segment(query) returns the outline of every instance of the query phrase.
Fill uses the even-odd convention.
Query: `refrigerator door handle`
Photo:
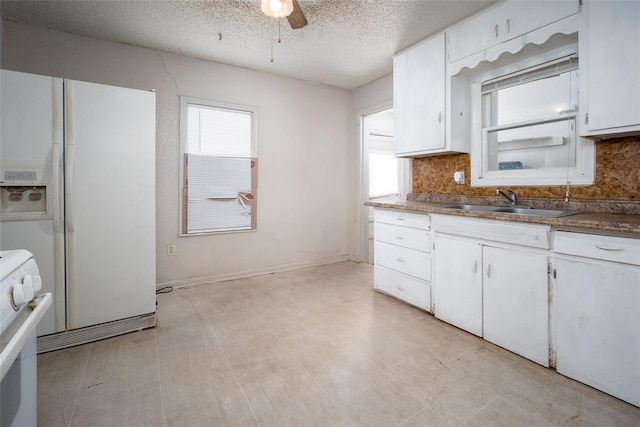
[[[63,156],[64,132],[63,104],[64,100],[63,85],[63,79],[52,78],[53,118],[53,146],[51,168],[52,166],[52,181],[50,187],[51,191],[50,195],[53,230],[55,236],[61,236],[64,231],[63,222],[63,194],[64,188],[61,175],[64,167]]]
[[[75,322],[75,315],[74,310],[70,307],[75,307],[77,292],[76,264],[75,219],[75,193],[74,188],[75,180],[74,176],[75,162],[74,89],[74,82],[66,79],[64,85],[65,87],[64,108],[66,116],[65,125],[65,136],[66,142],[65,149],[66,153],[65,174],[65,225],[66,257],[65,262],[67,307],[66,314],[67,328],[70,328]]]
[[[67,235],[74,232],[74,159],[75,155],[74,102],[73,93],[74,86],[72,81],[65,80],[65,95],[64,99],[66,118],[65,128],[66,140],[65,186],[65,206],[66,228]]]
[[[72,144],[68,144],[67,147],[65,180],[65,198],[66,220],[67,233],[74,233],[74,179],[73,175],[74,167],[74,162],[75,146]]]
[[[54,142],[53,147],[52,175],[51,196],[53,227],[54,234],[62,234],[62,215],[60,203],[60,172],[62,165],[61,148],[61,144]]]

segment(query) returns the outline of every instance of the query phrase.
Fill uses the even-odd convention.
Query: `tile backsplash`
[[[596,143],[596,176],[594,185],[586,187],[572,187],[570,191],[571,198],[578,199],[621,199],[640,200],[640,136],[635,136],[604,140]],[[470,179],[470,159],[467,153],[413,159],[413,193],[453,194],[480,196],[495,195],[495,187],[471,187],[469,183]],[[517,187],[509,187],[522,197],[549,198],[564,198],[564,187],[560,186],[550,187]],[[454,171],[465,171],[465,184],[459,185],[454,183],[453,178]]]

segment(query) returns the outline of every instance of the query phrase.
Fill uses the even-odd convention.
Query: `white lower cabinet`
[[[574,255],[552,260],[554,271],[556,334],[555,344],[556,368],[558,372],[640,407],[640,240],[564,232],[557,232],[555,238],[556,253]]]
[[[430,219],[428,215],[377,209],[374,212],[374,285],[375,289],[393,296],[427,311],[431,311],[431,260]]]
[[[560,373],[640,407],[640,239],[551,230],[549,226],[434,214],[423,215],[381,210],[375,213],[375,288],[428,311],[432,308],[436,317],[544,366],[552,366]]]
[[[483,290],[483,337],[489,341],[544,366],[549,366],[548,299],[548,259],[546,254],[534,253],[519,250],[498,248],[486,246],[483,250],[484,267]]]
[[[435,244],[434,259],[434,308],[434,314],[438,318],[476,335],[482,336],[482,246],[478,243],[447,237],[437,236],[434,240]]]
[[[433,304],[436,317],[544,366],[549,366],[548,263],[549,227],[467,218],[433,215],[434,249],[434,261]]]

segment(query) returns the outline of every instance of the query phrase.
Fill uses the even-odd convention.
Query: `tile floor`
[[[341,426],[368,425],[391,426],[468,425],[491,426],[575,426],[640,426],[640,409],[555,373],[442,322],[432,316],[372,290],[372,267],[366,264],[342,263],[228,282],[191,287],[158,296],[158,323],[157,328],[38,356],[39,426],[198,426],[255,425],[272,426]]]

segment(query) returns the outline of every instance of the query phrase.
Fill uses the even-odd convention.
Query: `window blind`
[[[183,223],[187,234],[222,231],[245,230],[255,228],[256,178],[257,159],[252,157],[252,112],[191,103],[187,105],[185,155],[184,215]]]

